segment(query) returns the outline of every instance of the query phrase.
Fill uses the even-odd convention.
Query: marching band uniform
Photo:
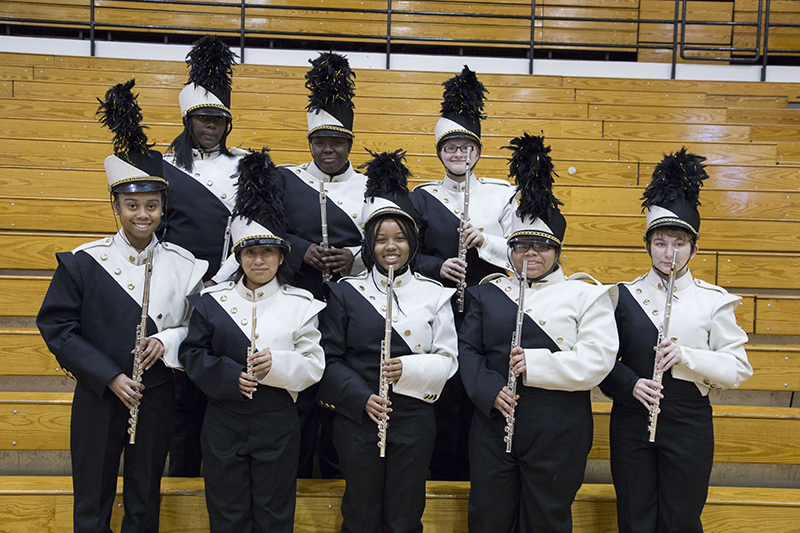
[[[441,282],[448,287],[457,287],[455,282],[442,276],[442,267],[447,259],[459,257],[459,228],[465,201],[465,185],[469,179],[469,222],[483,233],[483,245],[469,248],[466,252],[466,286],[476,285],[489,274],[503,273],[510,268],[506,255],[506,237],[510,231],[514,207],[510,202],[513,195],[511,184],[506,180],[477,177],[472,170],[478,161],[473,152],[467,177],[460,182],[449,175],[450,171],[444,160],[446,172],[443,180],[417,185],[410,195],[415,209],[420,238],[420,252],[417,259],[417,270],[426,276]],[[474,407],[466,395],[460,379],[454,379],[447,382],[441,400],[436,403],[437,437],[431,467],[431,478],[445,480],[469,480],[468,437]],[[442,149],[448,139],[466,139],[481,147],[481,123],[485,88],[478,80],[476,75],[465,66],[462,72],[444,83],[442,114],[435,127],[436,152],[442,159]],[[456,313],[457,328],[464,314]]]
[[[414,188],[412,195],[418,215],[417,221],[420,228],[423,251],[418,259],[420,272],[449,286],[456,286],[451,280],[442,280],[440,274],[442,265],[447,258],[458,256],[460,215],[463,208],[465,183],[459,183],[446,176],[442,180],[421,184]],[[502,273],[511,268],[507,261],[505,236],[509,233],[515,206],[510,203],[514,191],[508,181],[477,176],[470,171],[470,195],[469,220],[485,234],[483,246],[467,249],[467,286],[476,285],[489,274]]]
[[[587,455],[592,445],[593,425],[589,390],[600,382],[612,367],[617,347],[617,337],[613,316],[616,288],[586,283],[591,278],[584,273],[566,277],[556,262],[557,250],[550,271],[535,279],[526,279],[523,322],[520,345],[524,350],[525,372],[517,378],[523,386],[516,388],[519,398],[514,411],[516,420],[511,453],[506,452],[505,433],[506,417],[492,405],[500,392],[507,384],[510,356],[516,321],[520,279],[495,274],[468,290],[467,311],[459,331],[459,355],[461,376],[467,393],[476,406],[470,434],[470,464],[471,486],[469,509],[469,531],[572,531],[571,504],[583,480]],[[547,213],[522,212],[523,218],[515,217],[509,245],[521,242],[543,242],[559,250],[567,223],[554,204]]]
[[[748,337],[736,323],[734,311],[741,299],[716,286],[692,277],[687,263],[685,273],[675,279],[669,334],[672,341],[681,347],[682,361],[664,372],[655,443],[649,443],[649,412],[631,393],[639,379],[653,377],[654,358],[665,307],[667,284],[653,268],[646,274],[629,283],[620,283],[616,318],[620,339],[618,358],[612,371],[600,386],[614,400],[610,425],[611,464],[617,499],[618,526],[624,532],[702,531],[700,517],[706,500],[714,447],[712,411],[708,397],[709,389],[735,388],[753,373],[744,349]],[[695,205],[684,197],[647,205],[648,236],[657,227],[672,226],[683,228],[696,238],[699,233],[700,218]],[[684,151],[664,161],[679,160],[685,169],[696,169],[700,181],[706,176],[698,158]],[[653,185],[661,177],[662,163],[654,174]]]
[[[186,335],[190,309],[184,297],[201,289],[201,278],[208,264],[176,245],[157,241],[154,235],[148,246],[140,252],[130,244],[123,228],[116,235],[85,244],[70,252],[56,254],[58,265],[37,318],[37,325],[46,343],[59,362],[77,381],[73,398],[70,435],[74,496],[74,528],[76,532],[109,530],[120,458],[124,450],[124,514],[122,532],[158,532],[160,482],[166,459],[174,412],[172,377],[169,367],[178,367],[178,347]],[[121,372],[131,378],[138,326],[141,319],[146,262],[150,249],[153,253],[146,336],[158,339],[166,349],[163,358],[143,373],[142,382],[145,386],[140,402],[135,444],[129,444],[128,425],[129,409],[107,386]],[[105,164],[112,193],[162,190],[167,185],[160,176],[161,154],[152,151],[142,154],[118,154],[107,157]]]
[[[239,281],[230,281],[210,287],[189,299],[195,307],[188,335],[181,348],[180,357],[188,375],[209,398],[202,435],[206,498],[212,531],[293,531],[300,430],[295,402],[299,392],[320,380],[324,367],[324,354],[320,345],[317,314],[326,306],[307,291],[280,283],[279,275],[252,291],[245,284],[246,272]],[[278,247],[285,255],[289,249],[284,239],[256,220],[238,215],[231,226],[237,259],[249,247]],[[252,340],[256,345],[254,352],[270,349],[272,365],[249,400],[240,390],[240,375],[248,365],[247,359]],[[245,160],[263,161],[267,155],[255,154]],[[257,207],[248,216],[264,215]],[[255,167],[263,170],[267,166],[262,162]],[[257,315],[254,336],[253,311]],[[245,173],[243,183],[249,179]]]
[[[235,61],[233,52],[216,36],[206,36],[196,42],[187,57],[187,64],[190,68],[189,81],[178,95],[184,130],[173,142],[164,160],[164,176],[170,184],[171,195],[166,212],[170,230],[163,233],[163,238],[186,248],[197,257],[208,261],[209,267],[203,278],[207,282],[218,272],[228,252],[223,250],[232,212],[235,205],[240,162],[246,151],[237,148],[227,149],[226,140],[232,126],[231,99],[231,76]],[[169,476],[198,477],[201,471],[200,435],[206,406],[206,398],[183,373],[175,373],[176,409],[175,431],[170,451]],[[207,115],[225,118],[226,129],[221,135],[219,144],[205,150],[193,133],[194,115]],[[225,279],[215,279],[218,283]]]
[[[365,413],[365,407],[372,394],[378,395],[382,342],[385,332],[386,290],[388,279],[376,263],[367,273],[326,284],[328,304],[320,323],[327,364],[318,395],[320,404],[334,411],[333,436],[346,484],[342,505],[343,531],[371,532],[386,531],[422,531],[421,519],[425,504],[425,483],[435,435],[435,422],[432,403],[440,396],[444,383],[457,371],[456,338],[450,299],[454,291],[407,268],[394,276],[390,357],[402,360],[402,376],[390,386],[391,413],[386,438],[385,457],[380,458],[378,427]],[[381,198],[365,205],[366,231],[375,231],[380,219],[406,217],[413,229],[413,219],[394,203]]]

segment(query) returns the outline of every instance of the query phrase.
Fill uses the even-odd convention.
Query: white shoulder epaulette
[[[443,184],[443,180],[439,180],[437,181],[431,181],[423,183],[421,183],[415,186],[412,190],[415,190],[419,188],[423,188],[429,186],[440,186]]]
[[[507,277],[505,274],[499,273],[494,273],[487,276],[481,280],[479,284],[483,284],[488,283],[500,278]]]
[[[575,280],[592,282],[596,285],[604,285],[590,275],[582,272],[578,272],[571,275],[566,278],[568,280]]]
[[[431,278],[427,277],[422,274],[417,272],[413,272],[414,277],[419,280],[421,281],[428,282],[435,284],[443,288],[443,284],[438,281]]]
[[[313,294],[306,290],[301,288],[288,285],[281,285],[281,291],[287,295],[300,297],[310,301],[314,300]]]
[[[211,293],[230,290],[234,288],[236,283],[233,281],[227,281],[218,284],[207,287],[202,290],[201,294]]]
[[[111,237],[104,238],[82,244],[74,249],[73,253],[93,248],[102,247],[110,247],[113,242],[113,238]]]
[[[367,279],[369,273],[366,269],[360,273],[356,275],[346,276],[341,277],[337,282],[340,282],[350,280],[354,280],[361,279],[359,280]]]
[[[620,284],[625,285],[632,285],[646,278],[647,274],[644,274],[640,276],[631,281],[628,281],[620,282]]]
[[[504,179],[494,178],[481,177],[477,180],[482,183],[488,184],[503,185],[501,186],[511,187],[511,183],[507,180]]]
[[[250,153],[246,150],[238,147],[231,147],[233,148],[229,148],[229,151],[232,155],[237,156],[245,156],[249,154]]]
[[[184,248],[180,246],[173,243],[166,242],[162,242],[161,244],[163,248],[167,251],[178,254],[183,258],[193,263],[194,263],[196,259],[194,255],[190,252]]]
[[[700,279],[694,278],[694,284],[700,288],[701,288],[718,292],[722,294],[728,294],[727,290],[719,286],[712,284]]]

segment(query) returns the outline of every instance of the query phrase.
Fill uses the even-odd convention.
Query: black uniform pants
[[[592,445],[593,425],[589,391],[575,392],[538,390],[536,397],[521,397],[517,409],[512,452],[507,454],[504,440],[506,419],[494,409],[491,418],[476,410],[470,433],[471,488],[469,502],[469,529],[471,533],[534,532],[572,532],[571,504],[583,481],[587,457]]]
[[[644,407],[631,409],[613,405],[610,423],[611,466],[617,498],[618,527],[621,532],[649,533],[654,532],[702,532],[700,518],[707,496],[714,446],[712,410],[707,397],[663,402],[658,419],[655,443],[649,443],[648,412]]]
[[[255,532],[293,532],[296,497],[296,477],[299,452],[300,432],[296,407],[292,406],[271,411],[247,414],[224,409],[209,403],[203,426],[202,441],[206,498],[211,531],[236,533]]]
[[[73,397],[70,441],[74,496],[73,524],[75,533],[111,532],[110,521],[116,489],[121,454],[124,452],[123,485],[124,515],[121,532],[126,533],[158,532],[160,505],[160,483],[168,451],[174,413],[174,397],[172,383],[168,382],[144,389],[139,410],[135,444],[129,444],[129,410],[107,387],[101,398],[93,391],[78,384]]]
[[[342,504],[343,525],[342,532],[363,533],[405,533],[422,531],[421,520],[425,505],[425,486],[436,433],[433,405],[395,394],[391,399],[393,409],[388,426],[385,458],[379,456],[377,425],[365,413],[361,424],[341,415],[336,415],[333,426],[333,436],[346,486]]]

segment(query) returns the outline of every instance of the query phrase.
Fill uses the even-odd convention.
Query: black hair
[[[184,169],[188,172],[192,172],[193,168],[193,162],[192,149],[201,147],[200,146],[192,131],[191,118],[191,114],[183,118],[184,130],[172,142],[166,152],[171,152],[175,154],[175,161],[177,166]],[[224,156],[233,156],[226,145],[227,138],[233,127],[231,118],[226,117],[226,130],[220,141],[220,151]]]
[[[413,221],[409,217],[396,214],[397,213],[387,213],[383,215],[378,215],[369,220],[365,226],[362,250],[362,260],[367,270],[371,270],[375,266],[383,274],[387,274],[376,260],[374,251],[376,242],[376,235],[378,230],[383,222],[389,220],[394,220],[398,225],[402,233],[409,243],[409,257],[408,261],[400,271],[404,271],[407,266],[415,271],[415,265],[416,253],[418,249],[418,236],[416,227]]]
[[[287,254],[279,247],[274,247],[277,248],[283,260],[277,270],[275,277],[280,285],[291,285],[294,276],[294,272],[288,261],[286,259]],[[237,282],[244,276],[244,271],[241,265],[241,254],[242,250],[238,250],[235,254],[235,257],[239,266],[235,272],[227,280]]]

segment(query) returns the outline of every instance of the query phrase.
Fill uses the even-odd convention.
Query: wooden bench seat
[[[708,500],[702,517],[705,530],[711,531],[753,531],[767,522],[772,533],[793,532],[800,517],[800,489],[765,489],[722,487],[710,487]],[[11,528],[7,533],[27,533],[34,530],[43,533],[69,531],[71,527],[72,491],[70,477],[42,476],[0,476],[0,499],[3,503],[0,519]],[[160,531],[180,533],[208,530],[202,478],[162,478]],[[345,486],[342,480],[313,480],[299,479],[297,486],[295,531],[334,531],[341,527],[340,505]],[[467,510],[469,483],[428,481],[426,491],[426,509],[422,520],[425,531],[437,533],[467,532]],[[613,486],[605,484],[583,484],[572,506],[573,529],[577,533],[596,533],[616,530],[615,496]],[[111,526],[118,530],[122,517],[121,500],[122,483],[119,479]]]

